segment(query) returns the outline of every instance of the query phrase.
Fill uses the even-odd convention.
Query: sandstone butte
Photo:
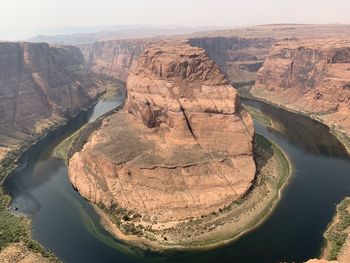
[[[95,76],[84,68],[84,57],[78,48],[70,46],[51,46],[44,44],[0,42],[0,160],[10,151],[34,139],[46,130],[61,123],[65,119],[80,111],[91,104],[103,90]]]
[[[331,127],[335,127],[338,131],[350,136],[350,38],[338,38],[337,37],[326,39],[292,39],[279,42],[272,47],[270,54],[263,67],[259,70],[256,85],[252,88],[251,93],[255,96],[284,107],[291,110],[310,115]]]
[[[126,224],[129,217],[139,219],[136,223],[145,226],[165,225],[178,227],[181,221],[208,214],[226,206],[239,199],[247,193],[255,176],[255,163],[253,159],[252,138],[254,131],[252,119],[241,106],[235,89],[230,85],[215,63],[208,57],[203,49],[191,46],[187,43],[171,41],[149,46],[133,66],[127,81],[127,98],[124,110],[116,113],[104,120],[100,129],[92,132],[87,143],[69,160],[69,176],[72,183],[82,196],[104,208],[111,214],[115,214],[119,211],[128,211],[128,218],[122,218]]]

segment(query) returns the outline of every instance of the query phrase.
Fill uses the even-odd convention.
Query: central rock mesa
[[[127,81],[127,98],[124,111],[117,112],[104,120],[99,130],[93,132],[82,149],[74,154],[69,163],[69,171],[71,182],[85,198],[106,208],[111,214],[122,217],[119,225],[122,231],[130,221],[136,228],[140,226],[153,230],[163,227],[175,227],[183,221],[215,212],[239,199],[247,193],[255,176],[255,166],[252,150],[252,138],[254,131],[252,119],[240,105],[236,90],[230,86],[220,70],[201,48],[193,47],[186,43],[165,42],[151,45],[138,60],[132,68]]]

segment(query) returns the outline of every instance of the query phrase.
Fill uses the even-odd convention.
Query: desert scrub
[[[341,203],[337,205],[335,219],[326,232],[325,235],[326,240],[327,240],[330,251],[327,257],[328,260],[337,260],[337,259],[342,248],[347,240],[348,236],[347,230],[350,226],[350,214],[348,209],[350,204],[350,197],[344,199]]]

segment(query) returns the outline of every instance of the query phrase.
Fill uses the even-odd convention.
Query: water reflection
[[[246,100],[242,99],[242,102],[254,108],[262,113],[270,119],[271,119],[272,123],[271,127],[267,127],[269,132],[279,134],[285,138],[291,144],[303,149],[306,153],[329,156],[346,159],[348,158],[348,154],[345,148],[334,136],[330,136],[328,127],[316,121],[309,118],[304,118],[297,114],[291,113],[284,110],[276,110],[276,108],[270,105],[252,100]]]

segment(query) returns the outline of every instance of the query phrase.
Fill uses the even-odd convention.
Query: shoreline
[[[71,116],[63,117],[56,122],[54,122],[40,133],[31,135],[32,137],[22,143],[16,148],[9,150],[0,160],[0,164],[2,168],[0,172],[0,213],[2,217],[0,219],[2,224],[8,225],[9,228],[15,228],[15,231],[22,231],[20,236],[13,236],[13,241],[0,240],[0,252],[12,245],[16,244],[20,241],[24,242],[24,246],[34,253],[39,253],[43,258],[47,259],[51,262],[61,262],[61,260],[52,252],[42,246],[39,242],[32,238],[31,220],[29,219],[27,215],[13,211],[10,206],[12,199],[10,195],[6,193],[3,187],[4,184],[9,177],[14,175],[17,169],[21,167],[20,161],[30,150],[33,147],[46,138],[54,132],[66,126],[70,120],[81,114],[85,113],[92,109],[99,101],[99,97],[92,100],[90,105],[87,105],[78,111],[74,112]]]
[[[68,117],[63,119],[59,122],[53,124],[49,127],[36,136],[35,135],[31,138],[30,138],[28,142],[23,142],[19,147],[9,151],[0,159],[0,165],[3,165],[4,160],[10,155],[16,155],[9,161],[14,163],[13,167],[5,171],[4,175],[1,175],[1,179],[0,184],[1,187],[9,176],[18,168],[18,161],[27,154],[28,151],[40,141],[46,138],[50,134],[55,131],[63,127],[68,123],[70,119],[77,117],[81,113],[89,111],[92,108],[98,103],[99,99],[95,100],[90,106],[82,108],[79,112],[75,113]],[[2,167],[5,169],[7,167]]]
[[[227,231],[230,231],[234,225],[230,221],[223,225],[219,231],[210,233],[208,239],[197,240],[197,244],[193,244],[177,242],[171,243],[159,242],[159,240],[154,241],[138,235],[123,233],[119,227],[113,222],[113,218],[105,211],[100,208],[96,205],[92,205],[99,216],[100,216],[101,224],[110,234],[119,240],[136,248],[144,250],[149,250],[159,252],[186,251],[193,251],[208,250],[223,246],[233,242],[243,236],[249,233],[257,228],[266,221],[273,212],[282,196],[284,188],[285,188],[293,170],[291,162],[285,152],[273,142],[263,137],[266,140],[272,145],[274,154],[273,157],[274,161],[277,162],[278,169],[282,169],[283,165],[281,160],[276,160],[280,158],[284,160],[288,166],[288,170],[284,172],[279,170],[282,174],[278,174],[277,186],[274,192],[269,197],[267,201],[258,203],[260,211],[252,214],[243,227],[241,226],[228,234]],[[263,187],[259,185],[252,188],[248,194],[239,201],[245,204],[251,202],[254,198],[254,194],[259,191],[258,186]],[[260,180],[265,175],[261,174],[257,176],[256,180]],[[229,212],[235,213],[237,209],[231,209],[226,216],[230,216]],[[221,233],[223,229],[226,235]],[[276,153],[276,151],[279,151],[280,156]]]
[[[306,117],[307,117],[324,125],[329,128],[329,132],[338,139],[338,140],[345,148],[349,154],[350,156],[350,134],[348,135],[338,127],[332,124],[329,124],[321,119],[322,118],[317,117],[317,114],[311,113],[307,113],[292,109],[282,105],[260,97],[257,97],[250,93],[250,88],[249,90],[239,91],[239,96],[246,99],[251,99],[265,103],[280,109],[282,109],[292,113]]]
[[[88,122],[67,137],[52,149],[52,155],[65,161],[65,162],[68,167],[69,160],[73,153],[77,151],[76,148],[82,147],[78,143],[83,140],[87,139],[94,130],[98,129],[101,125],[103,120],[112,114],[116,112],[121,110],[124,106],[124,102],[119,105],[100,116],[95,120],[91,122]],[[86,139],[82,139],[82,137]]]
[[[322,249],[321,259],[330,260],[340,260],[340,262],[347,262],[350,257],[348,250],[349,250],[349,245],[350,219],[350,197],[345,197],[336,207],[336,212],[323,235],[325,240],[325,243]]]
[[[253,99],[273,106],[293,113],[307,117],[324,125],[329,128],[329,133],[336,137],[340,143],[346,150],[350,156],[350,137],[343,131],[335,125],[329,124],[320,118],[316,115],[311,113],[309,114],[288,108],[282,105],[273,102],[263,98],[257,97],[250,93],[250,88],[247,90],[243,90],[243,93],[239,92],[240,96],[247,99]],[[332,242],[328,236],[332,228],[338,224],[340,220],[340,216],[339,207],[343,205],[345,202],[350,201],[350,197],[345,197],[341,202],[336,205],[336,210],[331,222],[329,224],[323,234],[324,239],[324,243],[321,248],[320,257],[321,259],[330,260],[338,260],[340,255],[344,253],[344,249],[346,245],[346,243],[350,242],[350,238],[348,235],[345,241],[339,249],[337,253],[336,258],[331,258],[332,248]]]

